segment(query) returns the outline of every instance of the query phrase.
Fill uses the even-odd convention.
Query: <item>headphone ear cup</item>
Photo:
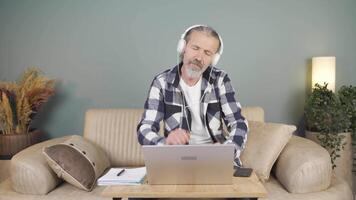
[[[177,45],[177,52],[180,54],[182,54],[184,48],[186,44],[186,41],[184,39],[180,39]]]
[[[216,65],[218,62],[220,58],[220,54],[218,53],[217,52],[214,56],[213,60],[212,58],[212,63],[211,64],[212,66],[216,66]]]

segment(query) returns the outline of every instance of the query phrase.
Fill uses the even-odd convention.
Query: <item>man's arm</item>
[[[241,153],[244,149],[247,138],[248,127],[248,123],[246,119],[241,115],[241,107],[240,103],[236,101],[235,96],[235,92],[231,84],[231,81],[227,74],[219,81],[220,101],[223,114],[223,118],[229,132],[229,135],[225,143],[225,144],[229,143],[233,143],[235,146],[235,166],[241,166],[241,162],[239,158]]]
[[[164,107],[162,86],[156,77],[152,83],[150,88],[149,93],[144,106],[144,112],[142,118],[137,127],[138,142],[142,145],[163,145],[165,142],[165,137],[161,136],[158,134],[160,127],[160,122],[164,116]]]

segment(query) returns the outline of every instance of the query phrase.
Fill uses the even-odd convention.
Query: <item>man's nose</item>
[[[197,51],[196,59],[200,61],[203,60],[203,53],[204,52],[200,51],[198,53]]]

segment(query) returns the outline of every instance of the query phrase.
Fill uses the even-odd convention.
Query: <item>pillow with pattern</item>
[[[99,147],[94,144],[90,141],[78,135],[74,135],[69,139],[62,143],[46,147],[43,148],[43,152],[49,165],[56,174],[67,182],[83,190],[90,191],[94,188],[97,178],[102,175],[106,168],[110,167],[110,162],[107,156],[103,150]]]

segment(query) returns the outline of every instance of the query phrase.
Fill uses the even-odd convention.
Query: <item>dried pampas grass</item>
[[[4,113],[1,113],[2,117],[1,116],[3,123],[3,133],[6,134],[11,134],[9,133],[13,132],[13,117],[12,110],[10,104],[9,99],[6,94],[5,92],[2,92],[1,102],[0,105],[1,109],[0,110]]]
[[[38,112],[43,104],[47,102],[51,96],[55,93],[54,86],[55,88],[55,80],[44,77],[41,71],[37,68],[33,67],[26,70],[22,76],[18,84],[14,82],[0,82],[0,134],[26,133],[29,131],[31,122],[34,117]]]

